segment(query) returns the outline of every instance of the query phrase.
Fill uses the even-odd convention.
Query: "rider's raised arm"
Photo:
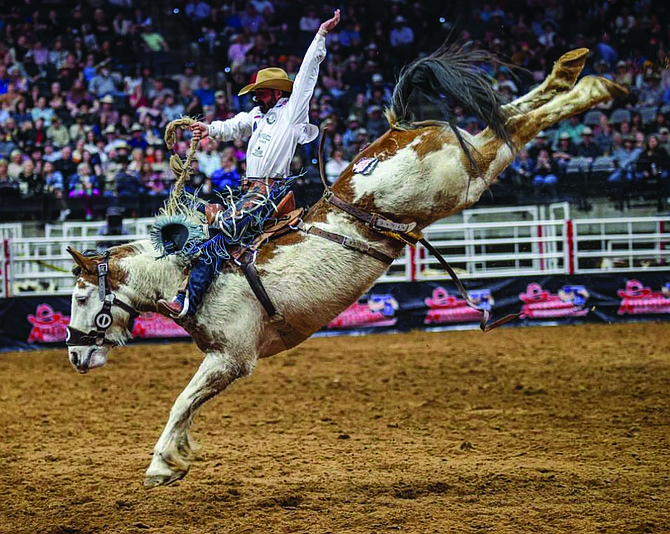
[[[291,118],[291,122],[297,124],[309,122],[309,103],[312,96],[318,80],[319,66],[326,56],[326,51],[325,40],[327,33],[335,27],[340,19],[340,11],[336,10],[333,18],[321,24],[320,28],[315,36],[308,49],[294,81],[293,90],[287,105]]]

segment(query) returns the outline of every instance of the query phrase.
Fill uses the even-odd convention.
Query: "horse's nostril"
[[[75,351],[71,351],[70,358],[72,364],[76,367],[78,366],[79,362],[79,356],[77,352]]]

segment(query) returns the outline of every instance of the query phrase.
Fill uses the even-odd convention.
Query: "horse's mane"
[[[515,148],[510,132],[507,127],[501,102],[493,89],[490,78],[484,69],[484,65],[504,65],[502,61],[485,50],[468,50],[462,46],[445,44],[431,55],[414,61],[402,69],[392,95],[391,108],[387,115],[391,128],[402,129],[412,129],[416,118],[411,108],[411,97],[417,92],[439,107],[443,115],[442,119],[450,126],[470,161],[475,164],[469,149],[457,127],[454,111],[457,106],[461,106],[465,112],[474,116],[488,126],[510,147]]]
[[[153,250],[153,248],[148,240],[140,240],[109,247],[108,252],[110,257],[121,256],[126,256],[140,254]],[[101,260],[105,255],[97,250],[91,249],[87,249],[82,251],[82,255],[89,257],[95,260]]]

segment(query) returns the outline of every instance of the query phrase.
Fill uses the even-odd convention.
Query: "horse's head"
[[[67,342],[70,361],[81,374],[91,369],[105,365],[109,351],[113,346],[121,344],[131,335],[133,321],[138,315],[130,303],[129,292],[125,285],[124,272],[118,268],[118,263],[111,255],[85,255],[69,247],[68,251],[72,256],[76,265],[73,270],[76,280],[72,297],[71,316],[68,331]]]

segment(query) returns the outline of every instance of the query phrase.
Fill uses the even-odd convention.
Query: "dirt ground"
[[[200,362],[200,355],[192,344],[137,345],[114,350],[107,366],[83,376],[74,373],[63,351],[0,354],[0,533],[357,533],[380,532],[443,533],[670,533],[669,449],[670,397],[670,323],[646,324],[501,329],[487,334],[471,331],[312,339],[287,353],[260,362],[255,373],[208,403],[200,413],[192,430],[202,449],[188,476],[173,486],[146,491],[142,485],[144,472],[171,405]]]

